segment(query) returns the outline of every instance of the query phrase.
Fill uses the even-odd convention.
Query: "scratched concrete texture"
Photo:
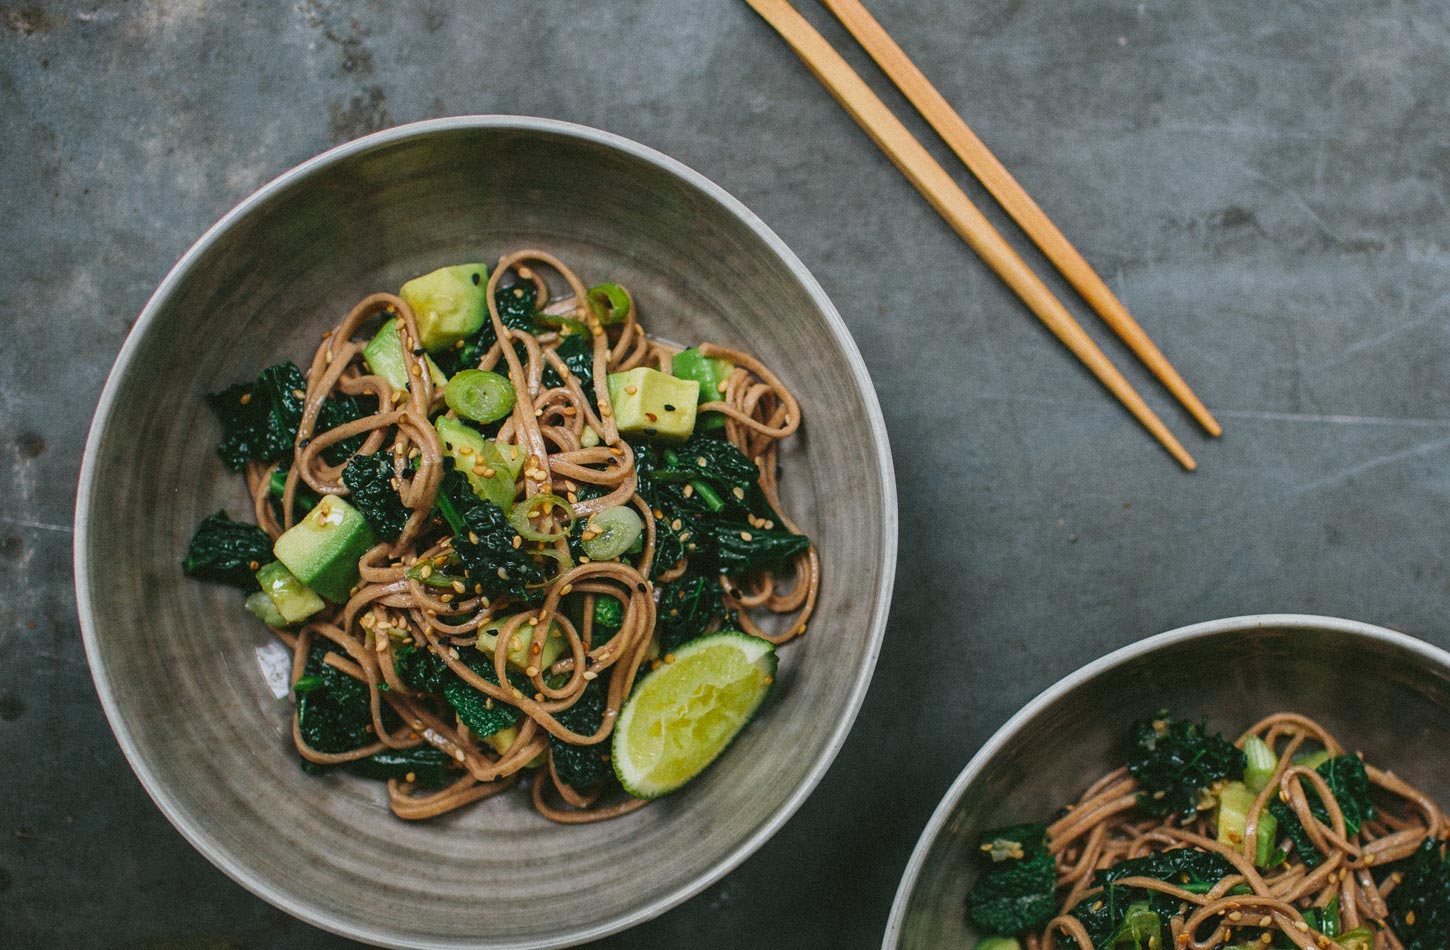
[[[1194,621],[1260,611],[1313,611],[1388,624],[1450,647],[1450,404],[1450,259],[1445,228],[1450,154],[1450,5],[1424,0],[1176,0],[872,0],[874,11],[1110,283],[1226,425],[1221,441],[1203,439],[1136,366],[1126,371],[1203,464],[1194,476],[1178,470],[940,221],[760,20],[739,0],[451,3],[235,2],[3,2],[0,17],[0,277],[6,300],[0,357],[0,813],[0,944],[8,948],[329,948],[347,945],[255,900],[190,849],[147,800],[112,740],[91,685],[78,634],[69,567],[74,485],[89,417],[111,360],[154,285],[206,226],[261,183],[328,146],[395,123],[454,113],[521,112],[596,125],[657,147],[712,177],[761,215],[814,271],[854,332],[882,399],[900,479],[903,556],[888,638],[862,716],[834,768],[796,818],[738,870],[684,907],[597,946],[867,948],[877,945],[899,874],[929,810],[979,744],[1028,698],[1089,659],[1146,635]],[[806,12],[862,68],[867,60],[808,2]],[[1127,354],[1094,324],[1089,328],[1124,366]],[[176,478],[176,473],[139,470],[105,477]]]

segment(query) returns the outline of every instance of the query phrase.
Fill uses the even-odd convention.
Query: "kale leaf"
[[[522,716],[521,710],[511,704],[495,700],[449,671],[451,678],[443,688],[443,696],[457,712],[460,719],[476,736],[485,737],[515,725]],[[474,650],[462,660],[468,667],[488,682],[499,685],[491,655]],[[531,693],[534,688],[526,678],[512,670],[507,670],[507,677],[511,685],[522,692]]]
[[[514,541],[519,537],[502,510],[494,503],[474,495],[464,474],[450,468],[443,479],[436,496],[436,504],[454,533],[453,547],[460,557],[471,585],[480,588],[483,595],[490,598],[510,595],[526,602],[536,600],[541,591],[530,587],[543,584],[544,576],[535,561],[520,548],[515,548]]]
[[[401,680],[411,688],[435,696],[441,696],[454,708],[462,722],[478,737],[485,737],[517,724],[522,714],[516,706],[493,699],[455,674],[441,658],[428,649],[404,645],[395,650],[395,667]],[[467,667],[490,683],[498,683],[491,656],[476,650],[468,650],[461,659]],[[512,686],[523,691],[533,689],[527,679],[511,670],[508,677]]]
[[[587,790],[599,785],[613,772],[605,756],[609,747],[608,741],[586,746],[571,745],[551,735],[549,741],[554,769],[560,780],[576,789]],[[591,735],[597,732],[604,718],[607,696],[604,680],[594,680],[588,684],[574,705],[554,715],[563,726],[581,735]]]
[[[406,749],[385,749],[366,758],[346,764],[347,771],[361,777],[379,780],[396,779],[405,781],[412,774],[414,784],[421,787],[436,788],[445,784],[449,779],[449,770],[454,767],[454,761],[448,754],[433,746],[425,744]]]
[[[411,514],[392,484],[395,477],[394,465],[388,453],[381,452],[371,455],[355,455],[342,470],[341,479],[351,492],[351,500],[379,537],[386,540],[396,540]]]
[[[1047,846],[1045,824],[1034,823],[989,830],[982,835],[980,855],[984,865],[966,900],[967,918],[983,932],[1002,934],[1018,934],[1041,927],[1056,914],[1055,886],[1056,880],[1055,862]]]
[[[671,653],[684,643],[705,634],[715,622],[730,622],[722,602],[722,587],[714,577],[687,574],[681,578],[659,585],[656,629],[662,652]]]
[[[296,714],[300,733],[305,743],[317,752],[336,753],[349,751],[373,741],[368,686],[322,661],[331,646],[325,642],[314,642],[304,667],[304,678],[313,684],[312,688],[297,691]]]
[[[618,633],[622,626],[623,608],[620,601],[612,597],[600,596],[595,599],[592,617],[591,640],[593,646],[598,646],[608,642]]]
[[[224,511],[219,511],[202,520],[192,538],[182,564],[184,573],[190,577],[224,583],[247,590],[256,590],[258,585],[255,574],[258,567],[273,560],[271,539],[261,528],[246,522],[232,521]]]
[[[1201,809],[1212,805],[1211,790],[1215,783],[1233,777],[1241,777],[1246,765],[1244,753],[1217,734],[1207,735],[1206,721],[1172,720],[1165,709],[1153,719],[1136,721],[1132,728],[1133,751],[1128,761],[1128,771],[1139,782],[1138,807],[1149,814],[1160,817],[1176,815],[1183,821],[1191,820]]]
[[[759,485],[759,472],[755,464],[727,441],[698,433],[681,446],[661,448],[644,443],[630,443],[635,453],[639,495],[664,517],[656,517],[656,569],[666,571],[688,553],[693,568],[727,574],[774,567],[810,548],[809,538],[780,528],[752,526],[751,521],[774,523],[780,518],[767,502]]]
[[[1426,839],[1417,852],[1400,865],[1404,878],[1389,896],[1390,923],[1406,950],[1443,950],[1450,945],[1450,856],[1446,840]]]
[[[294,363],[286,361],[263,370],[254,382],[235,384],[206,398],[222,425],[223,435],[218,447],[218,454],[229,469],[239,471],[250,461],[275,462],[291,454],[303,415],[305,400],[306,379]],[[315,432],[320,433],[364,416],[364,405],[356,397],[339,393],[331,396],[320,406]],[[366,438],[360,434],[328,447],[322,454],[330,464],[341,464]]]
[[[1137,905],[1144,905],[1159,917],[1159,933],[1168,932],[1170,918],[1179,912],[1179,901],[1171,896],[1143,888],[1126,887],[1115,883],[1127,878],[1142,877],[1169,882],[1195,893],[1205,893],[1222,878],[1235,872],[1233,866],[1224,858],[1216,853],[1189,848],[1178,848],[1120,862],[1114,866],[1094,872],[1093,885],[1104,888],[1100,893],[1077,904],[1068,912],[1082,923],[1097,947],[1120,946],[1140,935],[1141,926],[1128,926],[1129,909]]]
[[[590,405],[597,410],[597,399],[594,393],[594,371],[593,348],[591,339],[588,335],[576,333],[564,337],[555,350],[556,354],[579,383]],[[564,385],[563,378],[553,367],[546,365],[542,375],[542,382],[545,387],[553,388]]]
[[[810,548],[809,537],[780,529],[765,529],[707,518],[698,520],[696,541],[699,551],[699,565],[705,569],[713,568],[724,574],[736,574],[748,570],[774,568]]]
[[[1343,814],[1347,833],[1351,837],[1359,832],[1363,822],[1375,818],[1376,810],[1370,796],[1370,785],[1362,760],[1352,754],[1327,759],[1315,769],[1326,781]],[[1297,852],[1310,869],[1317,867],[1323,860],[1292,807],[1276,796],[1269,800],[1269,810],[1279,823],[1279,833],[1291,839]],[[1312,814],[1327,827],[1330,822],[1328,811],[1317,791],[1306,783],[1304,792]]]

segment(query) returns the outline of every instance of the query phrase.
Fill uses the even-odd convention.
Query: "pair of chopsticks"
[[[1196,469],[1195,461],[1068,311],[936,161],[838,53],[786,0],[746,0],[786,41],[818,79],[946,221],[1030,309],[1187,471]],[[858,0],[822,0],[949,146],[1072,285],[1211,436],[1220,435],[1222,428],[1099,276]]]

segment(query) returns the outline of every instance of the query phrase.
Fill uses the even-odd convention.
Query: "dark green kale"
[[[1370,785],[1362,760],[1352,754],[1328,759],[1315,769],[1326,781],[1344,817],[1347,834],[1351,837],[1358,833],[1364,821],[1375,818],[1376,810],[1370,796]],[[1276,796],[1269,800],[1269,810],[1277,820],[1279,833],[1293,840],[1295,850],[1311,869],[1322,863],[1323,857],[1314,846],[1306,830],[1291,806]],[[1315,788],[1305,783],[1304,792],[1312,814],[1326,827],[1330,824],[1328,811]]]
[[[474,495],[464,474],[450,468],[443,479],[436,496],[436,504],[454,534],[453,548],[462,561],[470,585],[480,589],[483,596],[493,599],[508,595],[528,603],[537,599],[545,577],[529,553],[513,545],[518,535],[501,509],[494,503]]]
[[[516,724],[523,714],[516,706],[493,699],[450,671],[451,678],[443,688],[444,698],[457,712],[461,721],[477,736],[486,737]],[[463,663],[489,683],[498,685],[498,679],[491,656],[474,649],[464,656]],[[510,685],[527,695],[533,693],[533,687],[526,678],[512,670],[507,670]]]
[[[182,564],[184,574],[194,578],[228,584],[247,590],[256,590],[258,586],[255,574],[258,567],[273,560],[272,542],[267,533],[255,525],[231,520],[224,511],[219,511],[202,520],[192,538]]]
[[[434,788],[440,787],[457,775],[449,775],[455,763],[448,753],[427,744],[407,749],[385,749],[366,758],[346,765],[347,771],[361,777],[378,780],[396,779],[406,781],[411,774],[414,784],[421,787]]]
[[[1169,882],[1195,893],[1206,893],[1225,876],[1234,873],[1234,868],[1226,859],[1216,853],[1187,848],[1178,848],[1122,862],[1094,873],[1093,884],[1104,889],[1099,894],[1083,901],[1069,911],[1082,923],[1097,947],[1134,947],[1146,931],[1169,932],[1169,918],[1179,913],[1179,901],[1171,896],[1144,888],[1125,887],[1116,883],[1127,878],[1142,877]],[[1158,919],[1156,927],[1145,927],[1141,919],[1132,919],[1134,910],[1152,912]]]
[[[495,300],[501,321],[508,328],[533,334],[538,329],[539,317],[536,307],[536,292],[531,282],[519,282],[506,286],[500,286],[495,289]],[[436,363],[445,375],[452,376],[460,369],[476,367],[498,340],[491,318],[486,318],[481,328],[458,344],[433,355]]]
[[[1034,823],[991,830],[982,835],[979,852],[982,869],[966,899],[966,915],[974,926],[987,933],[1013,935],[1040,928],[1056,914],[1055,886],[1056,880],[1055,862],[1047,847],[1045,824]]]
[[[727,625],[733,621],[722,602],[722,589],[718,580],[713,577],[687,574],[681,578],[659,585],[656,630],[662,652],[673,652],[684,643],[703,635],[716,624]]]
[[[639,495],[663,516],[656,519],[656,555],[653,573],[664,572],[688,554],[693,569],[729,574],[774,567],[810,548],[810,539],[775,526],[780,517],[767,502],[759,486],[759,472],[756,466],[728,441],[698,433],[681,446],[661,448],[642,442],[630,444],[635,453]]]
[[[445,685],[454,675],[441,658],[428,649],[414,647],[410,644],[402,644],[394,648],[394,666],[399,679],[408,687],[422,693],[440,696]]]
[[[1407,950],[1444,950],[1450,946],[1450,856],[1446,840],[1426,839],[1419,850],[1399,866],[1403,874],[1403,880],[1389,895],[1390,922],[1396,935]]]
[[[623,608],[619,600],[612,597],[601,596],[596,598],[593,609],[591,644],[596,647],[608,642],[618,633],[622,626]]]
[[[341,479],[351,492],[351,501],[368,522],[378,537],[387,540],[396,540],[412,512],[404,505],[399,494],[392,486],[396,476],[391,456],[384,451],[370,455],[354,455],[342,471]]]
[[[723,574],[737,574],[749,570],[774,568],[810,548],[810,538],[781,529],[765,529],[703,517],[697,524],[697,543],[699,550],[699,566],[703,569],[714,569]]]
[[[450,669],[444,661],[430,650],[404,645],[395,650],[395,668],[403,683],[413,689],[435,696],[441,695],[456,711],[461,721],[478,737],[486,737],[516,724],[522,716],[520,710],[513,705],[495,700],[465,681]],[[499,684],[491,656],[476,650],[463,652],[462,661],[472,671],[494,685]],[[527,678],[510,670],[508,677],[511,685],[521,691],[533,691]]]
[[[327,753],[347,752],[373,741],[368,686],[322,661],[331,647],[324,642],[314,642],[304,667],[304,675],[296,692],[296,716],[303,741],[315,751]]]
[[[578,382],[591,406],[597,409],[597,401],[594,391],[594,371],[593,348],[590,335],[575,333],[565,337],[555,349],[555,353]],[[564,385],[562,377],[552,366],[546,366],[542,375],[542,382],[545,387],[553,388]]]
[[[236,384],[206,397],[222,426],[223,434],[217,453],[230,470],[239,471],[250,461],[277,461],[291,454],[303,415],[306,381],[300,370],[288,360],[264,369],[254,382]],[[365,414],[363,405],[357,398],[341,393],[330,396],[320,407],[315,432],[319,434],[346,422],[360,418]],[[341,464],[365,439],[359,434],[329,447],[322,454],[330,464]]]
[[[605,757],[609,748],[608,741],[586,746],[571,745],[551,735],[549,740],[554,770],[561,781],[578,790],[587,790],[596,787],[612,774],[612,769]],[[576,702],[570,707],[555,714],[557,720],[567,728],[581,735],[591,735],[597,732],[604,718],[607,698],[607,691],[604,680],[594,680],[588,684]]]
[[[1213,805],[1211,790],[1217,782],[1242,776],[1246,763],[1244,753],[1217,734],[1206,734],[1206,721],[1172,720],[1165,709],[1155,719],[1136,721],[1132,728],[1133,751],[1128,762],[1128,771],[1139,782],[1138,807],[1150,815],[1161,817],[1175,815],[1182,821],[1189,821],[1203,808]]]
[[[655,480],[657,457],[653,448],[645,443],[630,443],[635,459],[637,484],[636,492],[655,513],[655,549],[650,571],[651,578],[668,571],[687,555],[686,543],[692,535],[694,517],[681,503],[679,493],[667,491],[668,486]]]

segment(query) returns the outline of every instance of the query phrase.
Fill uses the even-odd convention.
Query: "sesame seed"
[[[728,389],[728,381],[722,380],[717,384],[716,388],[719,393],[726,393]]]
[[[677,518],[670,523],[671,529],[677,531],[681,530],[682,526],[682,520]]]
[[[465,752],[461,749],[457,749],[454,754],[454,758],[459,762],[464,762],[466,758]]]
[[[452,593],[445,593],[440,596],[440,601],[445,604],[451,603],[454,598]]]
[[[494,468],[487,466],[483,466],[482,471],[479,473],[486,478],[493,478],[497,471]]]
[[[259,569],[261,564],[256,560],[251,560],[248,565],[250,570],[255,571]]]
[[[479,543],[479,537],[476,532],[470,530],[468,535],[471,542],[475,544]]]
[[[522,544],[522,540],[521,536],[515,535],[512,541],[512,546],[516,549],[520,549]]]
[[[658,415],[652,412],[646,412],[645,415],[648,420],[653,423],[658,421]]]
[[[248,405],[252,398],[252,394],[249,392],[247,392],[242,394],[239,401],[241,405]]]
[[[414,783],[416,780],[416,773],[409,771],[405,776],[405,781],[409,783]]]
[[[612,416],[612,411],[610,405],[601,405],[599,409],[601,417],[608,418]],[[614,454],[622,455],[622,451],[621,452],[617,452]]]
[[[634,384],[626,385],[624,390],[627,394],[631,395],[635,395],[638,393],[638,389]]]
[[[740,538],[744,541],[748,542],[753,540],[753,536],[750,532],[742,531],[740,534]]]
[[[508,580],[509,578],[508,572],[503,567],[499,567],[496,572],[499,578],[503,580]]]
[[[663,407],[666,412],[672,412],[676,411],[676,407],[674,405],[666,403]]]
[[[582,675],[586,681],[591,681],[597,678],[598,674],[594,671],[590,670],[589,671],[585,671]]]
[[[463,445],[457,450],[459,455],[465,456],[473,454],[473,448],[467,445]]]
[[[430,564],[425,564],[419,571],[420,578],[426,580],[433,574],[433,566]]]
[[[482,464],[473,466],[472,470],[473,474],[480,476],[484,476],[485,468]]]
[[[745,492],[742,487],[737,486],[732,489],[732,493],[738,500],[743,500],[745,496]]]
[[[1405,916],[1405,921],[1407,925],[1413,926],[1416,921],[1416,915],[1414,910],[1410,910]]]
[[[672,653],[666,653],[663,658],[666,664],[673,664],[675,661],[675,655]]]
[[[708,463],[704,456],[697,456],[696,461],[697,466],[702,467],[707,467]]]
[[[694,493],[694,489],[692,484],[687,483],[682,490],[684,497],[688,498],[692,497]]]
[[[455,592],[460,594],[465,593],[466,589],[465,585],[460,580],[454,580],[452,583],[452,587]]]
[[[299,399],[305,398],[305,392],[300,389],[295,389],[290,392],[293,396]]]

